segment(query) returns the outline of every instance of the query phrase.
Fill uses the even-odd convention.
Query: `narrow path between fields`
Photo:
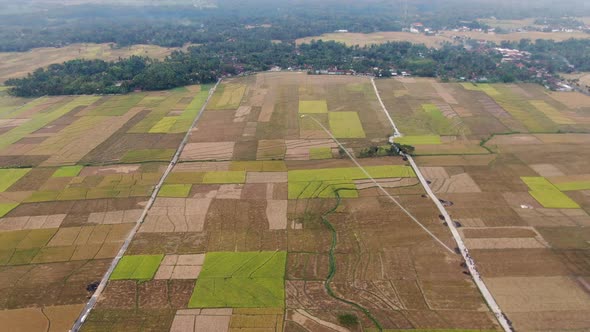
[[[87,303],[80,315],[70,330],[72,332],[78,332],[94,307],[106,285],[112,273],[128,248],[133,238],[146,217],[149,210],[152,206],[165,180],[176,164],[191,134],[192,129],[194,128],[204,111],[211,97],[215,91],[221,80],[219,80],[214,87],[210,89],[207,99],[198,113],[191,126],[187,131],[174,156],[153,191],[147,204],[132,230],[128,235],[118,253],[111,263],[108,269],[102,278],[98,287]]]
[[[431,189],[411,155],[406,155],[420,182],[430,198],[435,204],[440,212],[443,216],[460,251],[464,259],[474,281],[480,292],[505,332],[512,332],[513,329],[506,316],[502,311],[492,295],[483,281],[469,252],[457,230],[453,221],[444,207]],[[381,105],[384,112],[388,118],[394,130],[394,137],[398,137],[402,136],[395,124],[391,116],[383,103],[378,90],[376,86],[374,78],[370,78],[376,95]]]

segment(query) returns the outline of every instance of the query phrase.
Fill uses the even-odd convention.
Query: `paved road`
[[[449,214],[431,189],[411,155],[406,155],[420,182],[430,198],[435,204],[440,212],[443,216],[462,255],[476,285],[493,313],[502,327],[507,332],[512,332],[513,328],[483,281],[477,269],[474,261],[469,254],[468,250],[455,226],[455,225]],[[382,101],[379,92],[372,77],[371,81],[378,99],[384,112],[391,123],[395,133],[395,137],[402,136]]]
[[[87,303],[85,307],[69,332],[78,332],[98,300],[116,266],[120,261],[145,218],[149,210],[152,206],[165,180],[176,164],[190,136],[192,130],[198,121],[216,88],[220,82],[219,80],[216,85],[210,90],[207,100],[203,105],[199,113],[195,118],[191,126],[185,135],[176,152],[173,158],[154,189],[150,198],[140,217],[137,221],[134,227],[127,237],[124,243],[101,280],[99,285],[94,293]]]

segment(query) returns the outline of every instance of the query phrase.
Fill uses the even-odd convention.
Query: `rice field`
[[[112,274],[110,280],[149,280],[153,278],[164,256],[165,255],[131,255],[122,257]]]
[[[581,207],[570,198],[559,190],[559,189],[546,179],[542,177],[521,177],[522,181],[530,188],[529,192],[543,207],[550,208],[576,209]]]
[[[159,198],[160,197],[176,197],[180,198],[184,197],[188,197],[192,186],[191,184],[166,184],[164,185],[163,185],[158,193]]]
[[[209,105],[208,104],[208,109],[223,110],[234,110],[238,108],[246,90],[246,86],[242,84],[226,84],[218,88]]]
[[[299,103],[299,113],[304,114],[317,114],[328,113],[328,106],[326,100],[300,100]]]
[[[270,308],[283,307],[285,298],[284,287],[284,280],[287,252],[210,252],[206,254],[205,262],[196,283],[194,291],[189,303],[189,308],[224,308],[228,307],[241,308]]]
[[[20,179],[28,173],[32,169],[24,168],[22,169],[0,169],[0,192],[4,192]]]
[[[82,171],[83,167],[78,165],[76,166],[63,166],[57,169],[52,175],[52,177],[58,178],[63,177],[75,177]]]
[[[329,121],[330,129],[333,135],[337,138],[365,138],[366,136],[358,114],[355,112],[329,112]]]
[[[332,149],[328,147],[319,147],[317,148],[311,148],[309,154],[310,152],[310,159],[313,160],[330,159],[333,157],[332,154]]]
[[[369,178],[360,168],[332,168],[330,169],[296,170],[288,171],[288,199],[294,199],[317,198],[331,198],[336,197],[336,191],[340,197],[350,198],[359,197],[353,180],[364,180]],[[369,175],[375,179],[386,178],[400,178],[415,177],[415,174],[411,168],[406,166],[368,166],[365,169]]]

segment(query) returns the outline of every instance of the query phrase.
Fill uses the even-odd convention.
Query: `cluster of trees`
[[[447,45],[439,50],[406,42],[394,42],[363,47],[349,47],[341,43],[316,41],[296,47],[293,43],[275,43],[265,40],[245,40],[217,42],[189,48],[188,52],[177,51],[162,61],[135,56],[130,58],[112,62],[97,60],[74,60],[50,66],[46,69],[38,69],[24,78],[7,80],[6,84],[12,86],[11,93],[18,96],[32,96],[94,93],[99,94],[124,93],[135,89],[150,90],[166,89],[184,85],[211,82],[224,75],[233,75],[245,72],[267,70],[274,66],[308,70],[329,69],[352,70],[358,73],[377,73],[382,76],[390,76],[392,69],[412,72],[415,76],[440,77],[444,79],[485,77],[490,81],[511,82],[517,80],[526,80],[530,73],[511,64],[500,64],[501,56],[493,52],[485,53],[469,51],[460,46]]]
[[[560,42],[556,42],[552,40],[537,40],[533,43],[530,39],[523,39],[518,42],[502,42],[501,47],[514,48],[526,51],[531,52],[533,60],[537,60],[545,63],[545,67],[551,72],[572,72],[573,70],[582,71],[590,71],[590,39],[571,39]]]
[[[218,0],[215,7],[199,8],[181,1],[176,4],[157,5],[159,2],[148,1],[142,6],[121,5],[105,4],[92,4],[66,5],[55,3],[33,3],[16,12],[8,10],[0,11],[0,51],[25,51],[35,47],[62,46],[73,43],[86,42],[100,43],[113,42],[122,46],[136,44],[151,44],[169,47],[177,47],[189,43],[200,44],[225,41],[254,39],[292,41],[297,38],[318,35],[340,29],[344,29],[353,32],[398,31],[417,20],[434,29],[450,28],[458,26],[486,27],[477,22],[478,18],[494,16],[498,18],[549,17],[558,18],[565,15],[590,15],[590,8],[584,5],[584,0],[572,0],[566,3],[542,0],[516,2],[505,0],[417,0],[413,1],[397,0],[388,1],[374,0],[357,1],[345,0],[278,0]],[[19,5],[6,0],[0,0],[0,8]]]

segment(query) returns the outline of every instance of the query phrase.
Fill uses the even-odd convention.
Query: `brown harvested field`
[[[527,277],[529,278],[515,277],[490,278],[486,281],[490,286],[493,293],[494,291],[499,304],[504,307],[507,312],[567,311],[580,310],[590,310],[590,299],[587,293],[579,291],[579,286],[569,278],[557,277]]]
[[[45,67],[51,64],[58,63],[80,58],[89,59],[100,59],[108,61],[112,61],[122,58],[126,58],[133,55],[162,59],[178,48],[167,48],[151,45],[137,45],[119,48],[114,48],[109,44],[73,44],[64,47],[58,48],[49,47],[45,48],[37,48],[27,52],[6,52],[0,53],[0,82],[4,82],[8,78],[22,77],[40,67]]]
[[[191,143],[187,144],[181,156],[181,160],[185,161],[214,160],[230,160],[232,156],[234,149],[235,142],[218,142],[216,143]]]

